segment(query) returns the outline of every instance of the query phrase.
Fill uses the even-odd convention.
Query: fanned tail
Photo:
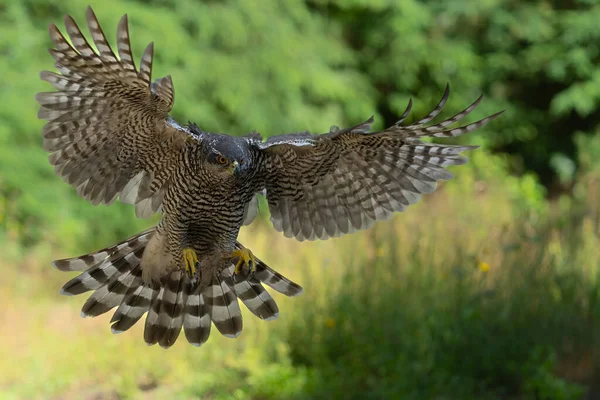
[[[262,282],[286,296],[296,296],[303,292],[301,287],[270,268],[258,259],[254,276],[239,276],[235,283],[232,278],[233,264],[216,275],[206,287],[196,287],[183,270],[175,270],[165,276],[159,284],[149,284],[142,279],[141,259],[145,249],[156,231],[152,228],[131,237],[119,244],[79,257],[54,261],[53,265],[61,271],[82,271],[80,275],[67,282],[60,291],[64,295],[74,295],[94,291],[82,307],[82,317],[93,317],[103,314],[117,307],[111,319],[111,329],[113,333],[120,333],[128,330],[147,313],[144,330],[144,340],[150,345],[158,343],[162,347],[167,348],[173,345],[183,329],[189,343],[199,346],[208,341],[212,322],[223,336],[235,338],[242,332],[242,317],[237,298],[241,300],[252,313],[262,319],[269,320],[277,318],[279,310],[275,301],[263,287]],[[236,248],[244,248],[240,243],[236,243]]]
[[[204,299],[199,290],[197,290],[188,296],[184,311],[184,330],[187,341],[195,346],[199,346],[206,342],[210,334],[211,326],[211,319],[206,305]]]

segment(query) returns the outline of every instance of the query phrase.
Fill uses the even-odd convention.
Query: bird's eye
[[[227,163],[227,159],[223,156],[219,156],[217,159],[217,161],[221,164],[225,164]]]

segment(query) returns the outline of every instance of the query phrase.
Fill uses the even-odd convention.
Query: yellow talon
[[[232,277],[235,283],[237,275],[241,273],[244,266],[247,266],[248,270],[248,277],[251,278],[254,274],[256,270],[257,259],[249,249],[244,248],[234,250],[231,254],[231,258],[239,258],[235,266],[234,271]]]
[[[185,248],[183,251],[183,256],[186,270],[190,278],[194,278],[197,271],[198,258],[196,253],[193,249],[189,248]]]

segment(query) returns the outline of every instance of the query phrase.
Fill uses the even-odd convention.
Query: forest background
[[[259,220],[241,231],[241,240],[266,262],[305,287],[304,295],[291,299],[275,294],[282,315],[274,322],[258,321],[246,312],[244,332],[236,341],[215,335],[201,348],[190,347],[183,339],[168,351],[143,344],[141,324],[123,335],[111,336],[107,317],[81,320],[78,310],[84,299],[59,296],[58,289],[68,276],[50,268],[50,261],[106,247],[157,222],[137,220],[130,205],[93,206],[78,198],[74,190],[55,176],[41,145],[41,129],[34,94],[51,88],[37,77],[41,69],[53,70],[47,27],[70,13],[82,26],[87,0],[0,0],[0,269],[0,399],[78,398],[326,399],[580,399],[600,394],[600,281],[600,4],[594,0],[484,0],[476,1],[356,0],[204,1],[190,0],[90,1],[112,44],[120,16],[128,12],[135,58],[151,40],[155,42],[154,78],[172,74],[177,98],[172,117],[183,123],[192,120],[205,130],[242,134],[258,129],[264,136],[295,131],[328,132],[330,125],[351,126],[375,114],[377,129],[393,124],[412,96],[415,104],[409,122],[430,111],[450,82],[451,94],[443,115],[451,116],[483,93],[485,98],[469,122],[505,108],[505,114],[483,129],[451,142],[481,145],[466,166],[452,169],[457,177],[415,206],[368,231],[324,242],[298,243],[274,231],[263,203]]]

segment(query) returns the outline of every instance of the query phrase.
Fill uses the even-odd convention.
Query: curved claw
[[[248,267],[247,279],[251,279],[254,275],[256,271],[256,266],[257,262],[256,258],[253,254],[249,249],[243,248],[245,249],[237,249],[232,252],[231,258],[239,258],[235,266],[234,271],[232,275],[233,281],[236,282],[237,276],[241,273],[244,266]]]

